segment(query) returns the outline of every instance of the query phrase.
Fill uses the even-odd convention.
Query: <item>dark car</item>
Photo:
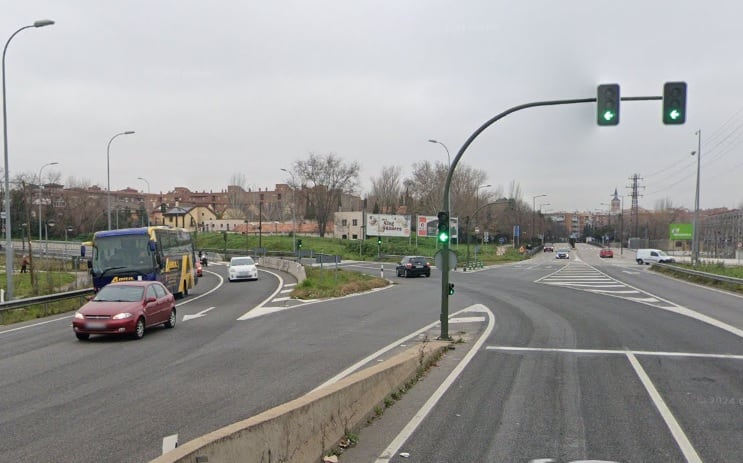
[[[77,338],[81,340],[87,340],[91,334],[130,335],[137,339],[143,338],[146,328],[163,324],[168,328],[174,327],[176,320],[176,309],[173,294],[169,292],[167,288],[157,281],[127,281],[108,284],[97,293],[94,298],[84,305],[75,313],[72,324],[73,330]]]
[[[398,277],[422,276],[429,277],[431,272],[430,264],[427,258],[422,256],[406,256],[397,264],[396,271]]]

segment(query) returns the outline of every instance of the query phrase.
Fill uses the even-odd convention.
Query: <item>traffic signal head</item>
[[[664,84],[663,97],[663,123],[672,125],[685,124],[686,95],[687,85],[685,82],[668,82]]]
[[[448,286],[448,293],[449,295],[453,295],[454,293],[454,285],[453,283],[449,283]]]
[[[449,214],[444,211],[438,213],[438,242],[445,243],[449,242],[450,235],[449,220]]]
[[[600,126],[605,126],[618,125],[619,121],[620,97],[620,88],[619,84],[602,84],[598,86],[597,99],[597,124]]]
[[[302,239],[297,239],[297,247],[301,249],[302,247]]]
[[[381,237],[378,237],[377,240],[377,244],[381,246],[382,242],[382,241]]]

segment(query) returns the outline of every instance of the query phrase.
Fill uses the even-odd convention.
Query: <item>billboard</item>
[[[669,239],[674,240],[691,240],[693,236],[693,224],[689,223],[670,223],[669,226]]]
[[[369,236],[410,237],[411,221],[411,216],[379,214],[366,214],[366,234]]]
[[[417,236],[422,237],[436,237],[438,233],[438,216],[417,216]],[[458,217],[450,217],[450,239],[458,239]]]

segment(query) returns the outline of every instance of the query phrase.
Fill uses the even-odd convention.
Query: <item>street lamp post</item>
[[[147,187],[147,192],[149,196],[150,193],[150,184],[148,180],[142,177],[138,177],[138,180],[140,180],[146,183]],[[147,206],[147,200],[145,200],[145,205],[144,205],[147,218],[147,225],[149,228],[150,224],[150,220],[149,213]],[[197,224],[197,231],[198,229],[198,222]]]
[[[699,265],[699,208],[700,186],[701,143],[701,128],[695,133],[698,137],[698,146],[697,151],[692,151],[692,156],[696,154],[697,156],[696,190],[695,197],[695,202],[693,224],[692,249],[692,265]]]
[[[296,183],[294,178],[294,174],[285,168],[281,168],[280,170],[286,172],[291,176],[292,182],[292,225],[293,247],[293,252],[296,256],[297,251],[296,246],[296,227],[295,212],[296,206],[295,197]]]
[[[111,230],[111,210],[110,187],[110,147],[113,140],[119,136],[123,135],[127,135],[134,134],[134,131],[127,131],[115,134],[109,141],[107,147],[107,205],[108,229]]]
[[[541,215],[543,214],[542,211],[543,206],[548,206],[552,204],[548,203],[539,203],[538,208],[538,209],[540,213],[542,223],[544,223],[544,217]],[[544,245],[544,235],[542,232],[541,245]],[[543,227],[540,227],[540,232],[542,228]]]
[[[537,195],[533,196],[533,204],[532,215],[531,232],[531,236],[530,238],[533,243],[533,239],[535,235],[534,231],[535,229],[535,220],[536,208],[536,204],[535,202],[536,198],[544,197],[548,196],[545,194],[539,194],[541,195]]]
[[[4,201],[6,245],[6,276],[7,282],[6,297],[7,301],[13,298],[13,259],[10,206],[10,187],[9,176],[7,120],[7,107],[5,62],[6,52],[11,41],[17,34],[23,30],[34,27],[35,28],[53,25],[54,21],[46,19],[36,21],[31,25],[22,27],[15,31],[9,38],[5,44],[2,57],[2,79],[3,121],[4,157],[4,176],[5,196]]]
[[[52,162],[44,165],[40,168],[38,177],[39,185],[39,216],[38,220],[39,226],[39,241],[42,242],[42,182],[42,172],[45,167],[53,165],[58,165],[58,162]]]
[[[475,229],[477,229],[479,224],[478,223],[479,200],[479,190],[482,188],[488,188],[492,186],[493,185],[488,184],[486,185],[481,185],[477,187],[476,192],[476,207],[474,215]]]
[[[448,165],[448,169],[451,169],[451,166],[450,153],[446,145],[443,143],[434,139],[429,139],[428,142],[441,145],[445,150],[447,155]],[[451,194],[452,193],[448,192],[447,197],[447,202],[450,215],[451,213]]]

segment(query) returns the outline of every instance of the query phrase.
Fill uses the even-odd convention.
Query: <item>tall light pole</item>
[[[107,148],[107,208],[108,226],[108,230],[111,230],[111,210],[110,187],[110,147],[113,140],[119,136],[123,135],[127,135],[134,134],[134,131],[127,131],[118,133],[111,138],[108,143]]]
[[[448,149],[446,145],[443,143],[434,139],[429,139],[428,142],[441,145],[445,150],[447,155],[448,164],[447,165],[449,170],[451,167],[451,163],[450,154]],[[450,215],[451,215],[451,196],[450,191],[447,196],[447,202]]]
[[[697,155],[696,194],[695,192],[694,214],[693,225],[692,248],[692,265],[699,265],[699,208],[700,186],[701,143],[701,128],[695,133],[698,137],[698,146],[697,151],[692,151],[691,155]]]
[[[147,187],[147,192],[149,196],[150,193],[150,184],[148,180],[142,177],[138,177],[138,180],[140,180],[146,183]],[[147,226],[150,226],[150,221],[149,212],[147,206],[147,200],[145,200],[145,212],[147,216]],[[197,224],[197,230],[198,228],[198,222]]]
[[[295,197],[296,183],[294,178],[294,174],[285,168],[281,168],[280,170],[286,172],[291,176],[292,182],[292,225],[293,247],[293,252],[296,256],[297,251],[296,246],[296,227],[295,212],[296,206]]]
[[[40,169],[38,177],[39,183],[39,221],[38,219],[39,227],[39,241],[42,242],[42,183],[43,185],[42,176],[42,172],[45,167],[53,165],[58,165],[58,162],[52,162],[43,165]]]
[[[531,234],[530,239],[532,242],[535,235],[534,231],[535,229],[535,220],[536,208],[536,204],[535,202],[536,198],[544,197],[548,196],[545,194],[539,194],[541,195],[537,195],[533,196],[533,204],[532,215]]]
[[[541,216],[542,214],[542,207],[545,206],[552,205],[549,203],[539,203],[538,208]],[[544,235],[542,232],[542,235],[541,244],[544,245]],[[544,218],[542,215],[542,223],[544,223]],[[541,226],[540,229],[541,231]]]
[[[8,154],[7,113],[7,105],[5,67],[5,59],[8,46],[13,38],[20,32],[25,29],[42,27],[55,24],[53,20],[36,20],[32,25],[22,27],[14,32],[9,38],[5,44],[2,57],[2,77],[3,123],[4,155],[4,176],[5,196],[4,201],[6,244],[6,277],[7,281],[6,296],[6,300],[11,300],[13,296],[13,259],[10,204],[10,186],[9,177]]]

